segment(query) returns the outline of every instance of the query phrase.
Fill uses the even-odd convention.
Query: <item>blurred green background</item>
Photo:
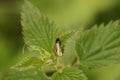
[[[109,21],[113,20],[117,20],[120,19],[120,0],[77,0],[30,0],[34,5],[38,7],[43,14],[47,15],[50,19],[54,21],[58,27],[63,28],[66,30],[70,29],[74,27],[79,27],[88,29],[92,27],[93,25],[98,24],[98,25],[102,23],[103,21],[106,25]],[[22,28],[20,23],[21,19],[20,16],[21,8],[23,4],[24,1],[22,0],[0,0],[0,77],[8,70],[10,66],[14,64],[17,60],[18,56],[22,55],[22,52],[24,44],[22,33]],[[90,79],[91,80],[120,80],[120,64],[116,64],[118,65],[113,65],[106,67],[98,69],[92,70],[85,70],[85,71]]]

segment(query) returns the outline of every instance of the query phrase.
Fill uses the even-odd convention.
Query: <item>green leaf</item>
[[[66,65],[71,65],[75,59],[76,58],[76,54],[75,45],[76,36],[75,35],[71,37],[67,42],[64,49],[64,54],[62,58],[62,62]]]
[[[22,21],[23,31],[25,42],[27,45],[33,49],[34,49],[34,48],[39,50],[40,49],[42,48],[43,49],[50,53],[53,53],[54,51],[54,49],[55,41],[58,36],[59,32],[58,30],[52,21],[51,21],[46,17],[40,13],[40,11],[29,2],[27,1],[25,1],[25,4],[23,8],[22,17]]]
[[[117,21],[113,23],[110,22],[108,25],[104,26],[103,23],[99,28],[95,27],[92,29],[80,34],[78,41],[77,39],[76,43],[76,50],[80,60],[81,65],[84,65],[82,66],[92,68],[105,66],[116,63],[120,63],[120,26],[119,21]]]
[[[29,69],[29,70],[15,71],[17,70],[10,70],[10,72],[8,72],[8,73],[4,75],[2,80],[47,80],[47,79],[43,73],[42,71],[33,69]]]
[[[60,35],[61,45],[62,48],[64,53],[64,49],[67,44],[69,41],[70,39],[71,41],[71,38],[75,35],[75,31],[73,30],[71,31],[61,32],[62,34]]]
[[[75,34],[75,31],[66,31],[68,32],[64,32],[60,37],[62,43],[65,44],[68,40],[70,38]]]
[[[85,76],[81,70],[74,68],[66,67],[62,72],[58,72],[54,73],[53,77],[52,75],[52,80],[87,80],[86,76]]]
[[[24,56],[21,60],[21,61],[11,67],[11,68],[19,71],[19,70],[23,70],[34,69],[39,69],[43,66],[43,62],[40,56],[39,55],[31,54],[26,54],[28,55],[24,55]]]

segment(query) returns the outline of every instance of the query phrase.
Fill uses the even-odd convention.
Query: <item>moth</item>
[[[55,48],[55,53],[59,56],[63,56],[62,50],[61,47],[61,42],[59,38],[56,39]]]

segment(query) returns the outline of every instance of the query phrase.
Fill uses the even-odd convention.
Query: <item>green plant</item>
[[[104,66],[107,66],[111,64],[116,64],[120,62],[120,26],[119,21],[111,22],[109,24],[105,25],[96,26],[91,29],[87,30],[82,30],[78,28],[77,29],[72,28],[72,30],[70,30],[66,31],[55,25],[55,23],[50,20],[28,1],[25,1],[25,4],[23,8],[22,15],[22,20],[23,32],[25,43],[27,46],[29,53],[26,57],[17,64],[13,66],[12,67],[11,72],[6,75],[9,77],[6,77],[2,80],[87,80],[90,78],[84,73],[84,69],[92,69]],[[58,50],[57,53],[55,50],[57,45],[58,48],[62,50]],[[58,43],[59,45],[55,41],[59,39],[61,43]],[[59,55],[60,52],[63,56]]]

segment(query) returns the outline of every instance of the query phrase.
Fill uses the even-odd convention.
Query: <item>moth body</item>
[[[61,43],[59,38],[56,39],[55,49],[55,53],[59,56],[63,56],[62,50],[61,47]]]

